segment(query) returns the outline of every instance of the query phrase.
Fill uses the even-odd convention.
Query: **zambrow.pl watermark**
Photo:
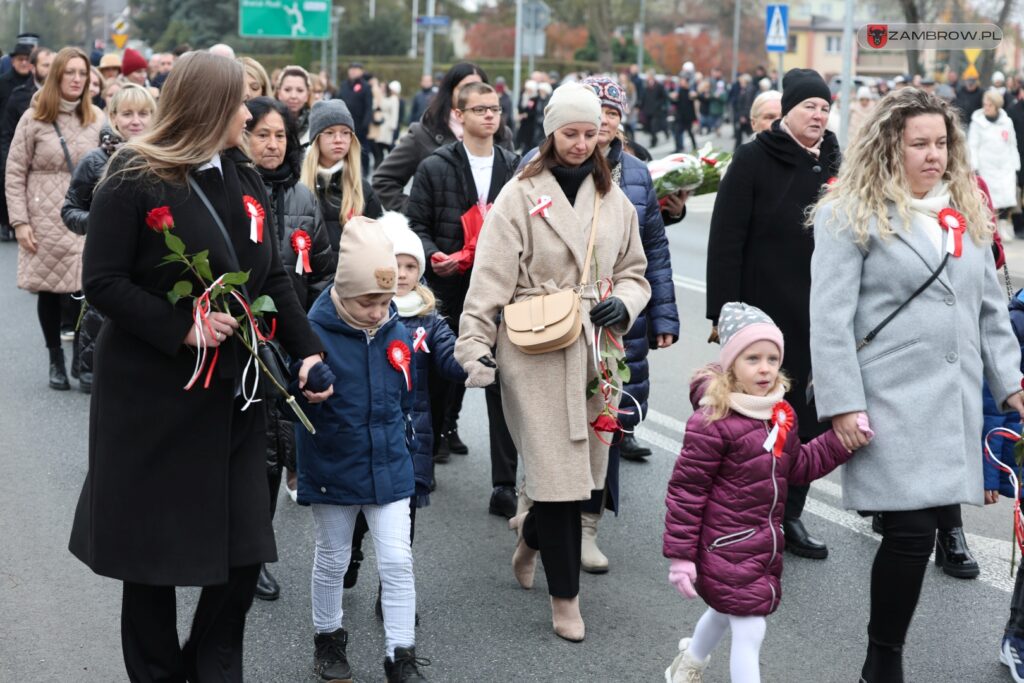
[[[861,26],[858,30],[857,36],[859,45],[864,49],[882,51],[897,51],[931,49],[994,49],[999,45],[1003,36],[1001,29],[993,24],[909,24],[878,23]]]

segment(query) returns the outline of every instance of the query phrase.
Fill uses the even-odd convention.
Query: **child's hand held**
[[[685,598],[692,599],[697,597],[697,593],[694,587],[697,575],[695,563],[689,560],[673,559],[670,565],[669,576],[669,581],[675,586],[677,591]]]

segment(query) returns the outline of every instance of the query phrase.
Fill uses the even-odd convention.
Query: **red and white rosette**
[[[954,257],[961,257],[963,248],[963,235],[967,228],[966,220],[962,214],[952,208],[944,208],[938,214],[938,221],[942,229],[950,232],[950,236],[947,240],[947,252]]]
[[[795,415],[793,409],[784,399],[773,405],[771,421],[772,426],[764,445],[765,450],[777,457],[781,456],[789,433],[795,423]]]
[[[387,353],[388,359],[393,368],[402,372],[406,382],[407,390],[412,392],[411,361],[411,354],[409,348],[405,343],[399,340],[393,340],[387,348]]]
[[[413,336],[413,352],[421,352],[430,353],[430,350],[427,344],[427,332],[424,326],[419,326],[416,330]]]
[[[299,229],[293,232],[291,239],[291,245],[293,250],[297,256],[295,268],[295,273],[299,275],[311,273],[310,254],[312,243],[310,235],[304,230]]]
[[[535,218],[538,214],[544,218],[548,218],[549,214],[548,209],[552,206],[553,202],[552,197],[545,195],[543,195],[537,199],[534,207],[529,211],[529,215]]]
[[[250,218],[250,240],[254,243],[260,244],[263,240],[263,230],[265,217],[265,213],[261,204],[254,198],[248,195],[243,195],[243,202],[246,214]]]

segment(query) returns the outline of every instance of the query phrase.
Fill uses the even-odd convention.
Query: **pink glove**
[[[867,414],[863,412],[857,414],[857,426],[865,435],[869,440],[874,438],[875,434],[870,427],[869,420]]]
[[[677,590],[684,598],[692,599],[698,596],[694,586],[697,576],[696,565],[691,561],[679,559],[673,559],[670,564],[669,577],[669,581],[675,586]]]

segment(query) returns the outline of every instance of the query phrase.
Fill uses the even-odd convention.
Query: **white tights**
[[[760,683],[759,652],[766,630],[766,619],[762,616],[735,616],[723,614],[709,607],[697,623],[688,651],[695,660],[702,661],[713,651],[724,635],[727,628],[731,628],[732,636],[730,661],[731,683]]]
[[[416,600],[410,537],[411,525],[409,498],[384,505],[343,506],[312,504],[315,538],[315,546],[312,579],[313,622],[317,633],[327,633],[342,627],[343,578],[350,562],[352,537],[358,511],[363,510],[374,544],[382,590],[381,598],[386,642],[386,656],[393,658],[395,647],[413,647],[415,643],[415,622]]]

